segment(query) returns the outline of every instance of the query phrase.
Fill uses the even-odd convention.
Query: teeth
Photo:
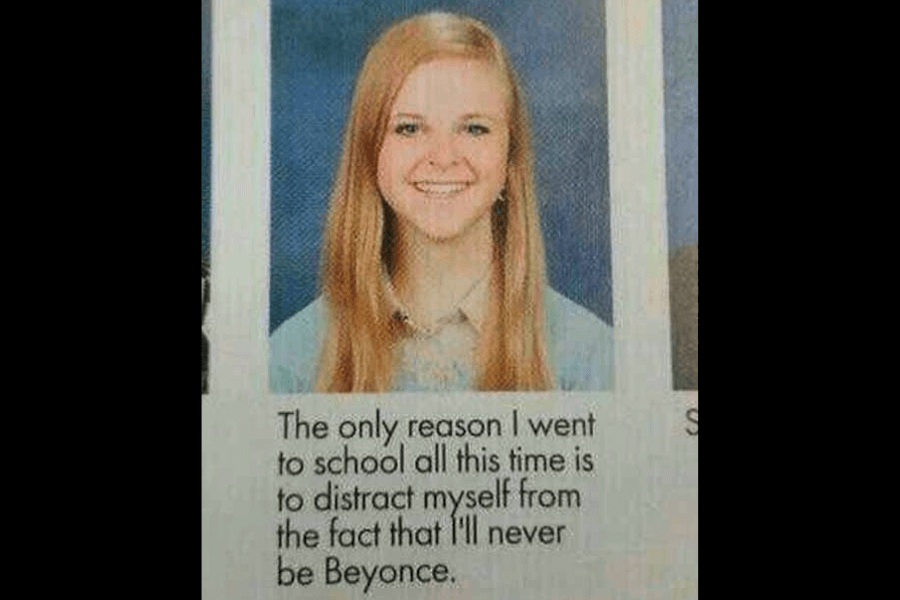
[[[446,195],[459,192],[466,188],[468,184],[463,182],[440,183],[428,182],[415,182],[414,187],[421,192],[428,194],[439,195]]]

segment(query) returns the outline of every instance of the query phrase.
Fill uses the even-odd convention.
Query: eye
[[[472,123],[465,126],[465,132],[473,136],[479,136],[484,135],[490,133],[490,129],[484,125]]]
[[[397,125],[394,130],[396,134],[407,136],[412,136],[420,131],[420,126],[415,123],[402,123]]]

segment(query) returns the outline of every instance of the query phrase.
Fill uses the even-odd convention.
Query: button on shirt
[[[476,370],[475,351],[483,324],[489,280],[485,277],[474,286],[448,315],[429,325],[415,323],[390,286],[386,285],[392,317],[406,324],[405,337],[396,357],[393,391],[459,391],[472,389]],[[548,287],[545,296],[548,353],[558,389],[576,391],[613,390],[613,330],[591,312]],[[326,305],[321,297],[279,326],[270,338],[270,392],[277,394],[312,393],[316,378],[316,371],[327,325]]]

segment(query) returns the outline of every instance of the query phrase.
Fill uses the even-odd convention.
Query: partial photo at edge
[[[211,83],[210,76],[211,55],[210,48],[211,0],[202,0],[202,19],[201,74],[202,78],[201,105],[201,263],[201,395],[208,393],[209,340],[208,335],[207,310],[209,302],[210,282],[210,150]]]
[[[675,390],[698,390],[698,309],[699,287],[698,182],[698,0],[662,0],[664,70],[666,170],[669,254],[670,305],[672,340],[673,386]]]

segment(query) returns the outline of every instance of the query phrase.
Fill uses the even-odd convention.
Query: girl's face
[[[408,75],[391,109],[388,126],[378,160],[378,185],[383,197],[396,213],[401,227],[411,228],[433,240],[442,241],[458,239],[476,230],[490,229],[490,209],[506,182],[509,133],[507,120],[508,88],[498,69],[483,61],[460,58],[442,58],[420,65]]]

